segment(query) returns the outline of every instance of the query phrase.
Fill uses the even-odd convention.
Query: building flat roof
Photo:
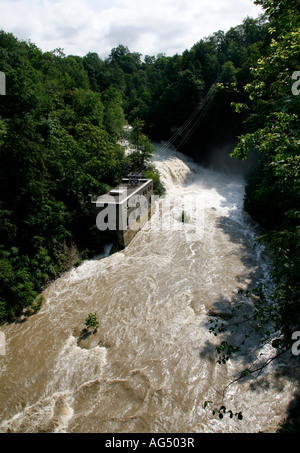
[[[120,204],[126,201],[136,193],[140,191],[140,189],[152,182],[152,179],[139,179],[139,184],[134,186],[129,185],[126,181],[130,181],[128,179],[124,178],[120,184],[107,193],[98,197],[97,201],[92,201],[92,203],[97,205],[99,203],[104,204],[102,203],[109,204],[111,203],[116,204]],[[112,197],[114,200],[113,202]]]

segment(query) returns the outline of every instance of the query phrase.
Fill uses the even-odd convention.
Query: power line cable
[[[177,146],[179,148],[188,140],[202,120],[207,112],[210,105],[215,95],[215,88],[219,77],[219,75],[214,83],[213,83],[204,97],[192,113],[182,125],[170,138],[163,146],[159,151],[164,151],[176,142],[177,138],[184,134],[182,138]],[[136,174],[140,173],[148,167],[143,163],[132,173]],[[190,129],[187,128],[191,125]],[[193,123],[194,119],[196,121]]]
[[[204,106],[204,109],[192,127],[191,130],[187,131],[185,140],[181,140],[180,144],[176,146],[181,146],[191,134],[203,118],[205,113],[207,112],[208,106],[211,102],[215,94],[214,88],[218,80],[219,76],[218,76],[215,82],[211,86],[205,96],[201,101],[194,111],[185,122],[171,137],[163,146],[159,151],[163,151],[173,144],[180,135],[185,131],[186,131],[189,126],[197,116],[201,111]]]

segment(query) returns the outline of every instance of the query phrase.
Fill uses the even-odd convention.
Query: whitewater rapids
[[[216,347],[222,339],[210,332],[210,320],[222,319],[227,329],[234,321],[232,309],[238,303],[251,304],[239,291],[262,283],[271,288],[272,284],[269,274],[270,263],[262,246],[256,248],[253,241],[260,230],[243,211],[244,181],[242,177],[203,168],[178,152],[158,145],[154,160],[166,190],[166,197],[157,203],[157,208],[150,224],[140,231],[126,249],[113,255],[85,261],[52,283],[44,292],[45,301],[39,312],[23,322],[4,326],[1,330],[6,337],[5,355],[0,356],[0,425],[3,432],[171,433],[274,432],[284,418],[295,391],[295,380],[299,379],[299,359],[290,356],[285,362],[273,363],[255,379],[245,379],[230,385],[223,396],[225,386],[253,362],[269,357],[274,351],[270,345],[260,348],[256,337],[250,338],[242,354],[222,365],[217,364]],[[96,313],[100,323],[97,333],[80,340],[85,318],[91,312]],[[242,412],[243,419],[225,417],[221,420],[211,411],[222,404],[235,413]],[[242,328],[231,338],[238,341],[243,334]],[[188,221],[181,222],[183,210]],[[204,401],[212,402],[204,409]]]

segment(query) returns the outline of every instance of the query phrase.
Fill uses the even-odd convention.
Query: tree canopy
[[[62,48],[43,53],[34,43],[19,40],[9,33],[0,30],[0,70],[5,73],[7,95],[0,98],[0,184],[1,188],[0,217],[0,322],[11,320],[30,305],[32,310],[38,309],[41,300],[36,298],[43,287],[79,260],[97,251],[108,239],[96,229],[86,206],[90,195],[99,196],[117,183],[125,173],[146,166],[145,175],[153,178],[156,191],[161,194],[163,190],[158,174],[149,162],[153,151],[151,140],[169,140],[175,134],[180,138],[173,144],[203,163],[216,147],[227,144],[234,158],[244,160],[252,155],[255,163],[248,174],[244,205],[249,214],[266,230],[261,239],[267,244],[274,263],[273,272],[276,285],[271,305],[266,306],[263,292],[259,287],[256,293],[255,318],[261,321],[272,320],[274,329],[278,334],[273,344],[275,356],[292,347],[292,332],[299,329],[300,296],[299,279],[300,249],[300,163],[299,142],[300,17],[298,0],[255,0],[266,13],[257,19],[247,17],[241,24],[225,32],[220,30],[200,40],[181,54],[168,57],[162,54],[143,56],[121,44],[113,49],[107,59],[102,59],[94,51],[83,57],[64,54]],[[128,157],[119,143],[126,122],[134,126],[130,138],[135,149]],[[239,351],[235,345],[223,344],[219,348],[222,360]],[[186,141],[177,132],[181,130],[185,133]]]
[[[257,156],[257,161],[249,176],[245,200],[245,208],[267,230],[262,239],[268,244],[269,250],[274,259],[274,275],[278,284],[274,300],[277,312],[275,327],[280,333],[280,341],[275,342],[278,348],[290,348],[292,343],[292,332],[299,329],[300,290],[299,285],[300,246],[300,161],[299,145],[300,141],[300,114],[299,92],[292,89],[295,82],[294,72],[300,69],[300,45],[299,10],[295,8],[298,2],[274,1],[256,1],[265,8],[270,19],[269,33],[272,37],[267,54],[258,59],[251,69],[251,76],[246,87],[251,105],[251,113],[248,119],[249,132],[241,136],[233,155],[243,160],[253,151]]]
[[[119,182],[127,168],[135,166],[124,156],[124,148],[118,144],[126,121],[123,105],[123,93],[113,80],[108,79],[101,73],[104,64],[96,54],[89,54],[83,58],[65,55],[61,49],[44,53],[31,42],[18,41],[12,34],[0,31],[0,66],[6,77],[8,93],[0,98],[0,154],[1,158],[0,179],[1,192],[0,211],[0,321],[12,319],[33,303],[42,288],[62,272],[82,258],[98,251],[108,239],[96,229],[95,222],[90,217],[88,206],[89,195],[97,197]],[[121,57],[121,52],[116,52],[115,59]]]

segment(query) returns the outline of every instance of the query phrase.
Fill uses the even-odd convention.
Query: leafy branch
[[[263,364],[252,370],[248,368],[248,369],[243,370],[239,376],[231,381],[223,388],[223,398],[225,395],[225,393],[228,388],[234,383],[250,375],[252,375],[256,373],[261,373],[262,370],[268,366],[272,362],[279,357],[285,353],[289,351],[285,350],[284,350],[273,356],[268,358]]]
[[[89,313],[86,319],[85,318],[85,323],[84,323],[86,327],[83,331],[85,333],[96,333],[99,326],[99,323],[98,318],[96,313]]]
[[[243,418],[243,416],[242,411],[237,412],[235,413],[231,410],[226,408],[226,406],[222,405],[219,409],[215,408],[213,409],[212,414],[215,415],[217,414],[219,418],[219,419],[223,419],[225,414],[228,414],[231,419],[232,419],[236,416],[238,420],[242,420]],[[206,409],[208,406],[208,404],[212,404],[214,402],[210,401],[205,401],[204,404],[203,408]]]

